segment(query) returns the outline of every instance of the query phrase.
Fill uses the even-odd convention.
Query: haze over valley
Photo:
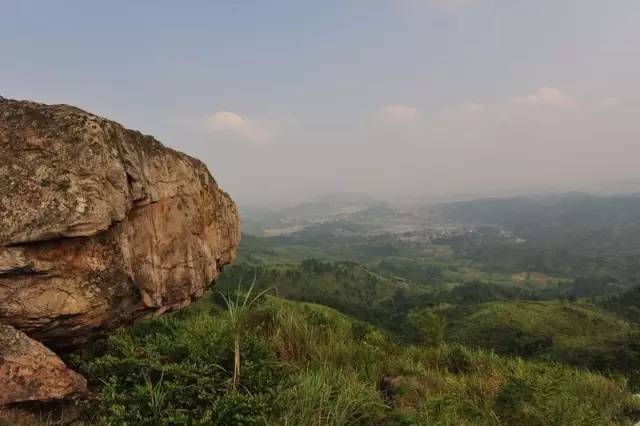
[[[0,426],[339,425],[545,426],[640,425],[640,3],[636,0],[345,0],[56,2],[5,0],[0,19]]]

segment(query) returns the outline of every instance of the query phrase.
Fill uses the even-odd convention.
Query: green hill
[[[274,265],[264,266],[245,264],[238,264],[226,270],[218,283],[218,288],[224,291],[234,290],[240,281],[248,283],[255,279],[256,289],[272,288],[281,297],[294,300],[317,303],[329,306],[349,315],[381,325],[390,325],[392,317],[405,313],[429,290],[398,279],[378,274],[359,264],[352,262],[328,262],[311,259],[307,259],[298,264],[288,265]]]
[[[468,345],[493,349],[498,353],[524,356],[559,361],[602,371],[632,371],[640,367],[640,346],[637,341],[637,329],[619,317],[586,303],[575,303],[556,301],[539,302],[533,301],[505,301],[466,306],[450,306],[436,310],[447,321],[446,334],[448,341]]]

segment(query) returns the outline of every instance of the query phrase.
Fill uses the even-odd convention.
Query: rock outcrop
[[[0,324],[8,325],[54,348],[71,347],[84,342],[99,331],[108,330],[142,317],[180,308],[201,296],[206,288],[218,275],[222,267],[233,260],[240,236],[237,209],[228,194],[221,190],[202,162],[165,147],[153,138],[73,107],[1,99],[0,104]]]
[[[14,404],[19,402],[55,400],[72,397],[76,395],[81,396],[87,393],[87,382],[82,376],[66,367],[56,354],[41,344],[31,339],[21,332],[9,326],[0,325],[0,390],[0,407],[7,404]]]

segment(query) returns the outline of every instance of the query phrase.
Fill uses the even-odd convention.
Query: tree
[[[425,345],[438,347],[444,344],[445,321],[437,314],[427,309],[420,310],[414,310],[409,313],[407,317],[407,320],[409,324],[416,332],[421,342]]]

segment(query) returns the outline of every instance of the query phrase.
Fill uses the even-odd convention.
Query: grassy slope
[[[410,339],[413,335],[405,325],[404,318],[411,309],[442,304],[449,306],[439,312],[446,318],[448,325],[446,336],[448,341],[495,350],[499,353],[559,361],[604,372],[623,373],[630,377],[636,387],[640,386],[640,379],[633,372],[640,369],[640,348],[635,327],[628,324],[614,314],[609,314],[589,304],[564,302],[524,302],[519,300],[535,298],[535,293],[504,285],[497,280],[495,285],[479,282],[427,285],[395,277],[397,270],[405,269],[412,276],[440,274],[446,282],[451,275],[466,273],[466,269],[451,270],[450,266],[446,266],[409,259],[395,264],[392,259],[376,272],[354,262],[333,262],[305,261],[306,266],[298,264],[257,266],[239,265],[228,270],[220,283],[222,288],[233,288],[242,276],[246,282],[256,275],[258,288],[274,287],[285,298],[324,304],[393,332],[397,336]],[[523,276],[532,280],[540,277],[534,276]]]
[[[375,328],[354,320],[326,307],[270,297],[247,313],[247,327],[242,339],[242,380],[238,392],[230,390],[231,341],[227,312],[214,307],[210,298],[185,311],[142,323],[111,337],[97,353],[76,358],[76,364],[101,391],[93,412],[103,423],[120,424],[279,424],[303,425],[390,424],[494,425],[503,424],[631,424],[625,414],[637,406],[624,383],[552,363],[530,362],[457,346],[434,348],[395,345]]]
[[[587,303],[515,301],[487,303],[463,307],[450,306],[438,310],[447,322],[447,335],[449,341],[493,349],[499,353],[541,357],[605,371],[630,371],[639,367],[637,345],[634,343],[637,329],[618,317]]]

